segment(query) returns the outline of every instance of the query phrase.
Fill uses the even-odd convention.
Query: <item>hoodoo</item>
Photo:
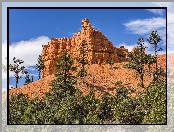
[[[99,31],[94,29],[90,24],[89,19],[85,18],[81,20],[82,24],[81,27],[81,31],[78,32],[73,34],[72,38],[52,38],[50,42],[48,42],[48,45],[43,45],[42,54],[42,58],[44,62],[45,68],[42,72],[42,76],[41,77],[43,78],[49,75],[52,75],[56,69],[55,68],[56,61],[64,50],[68,50],[68,52],[72,54],[72,58],[74,59],[80,56],[80,52],[79,48],[82,41],[82,40],[86,40],[88,50],[87,51],[87,60],[89,64],[104,64],[108,63],[109,59],[115,62],[122,62],[126,60],[126,54],[128,53],[128,49],[125,49],[123,45],[119,48],[114,47],[112,43]]]

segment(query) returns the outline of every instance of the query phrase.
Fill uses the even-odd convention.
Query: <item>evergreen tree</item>
[[[24,85],[28,84],[32,82],[30,79],[30,76],[28,72],[26,72],[25,80],[25,84]]]
[[[144,118],[142,123],[145,124],[166,124],[167,122],[166,107],[166,82],[163,80],[161,80],[157,83],[153,82],[139,95],[138,99],[141,105],[141,109],[144,114]]]
[[[40,74],[41,72],[44,68],[45,67],[43,62],[42,57],[40,54],[38,58],[37,61],[38,59],[38,64],[36,64],[36,68],[38,69],[39,73],[39,80],[40,78]]]
[[[76,70],[76,67],[71,66],[73,65],[73,60],[71,60],[71,58],[70,53],[69,55],[66,49],[60,57],[57,63],[56,64],[57,72],[55,72],[55,75],[56,79],[52,81],[50,85],[51,85],[53,90],[58,94],[61,96],[68,94],[71,94],[74,89],[73,85],[74,85],[76,81],[75,80],[75,76],[72,75],[72,71]]]
[[[158,46],[157,45],[161,40],[160,36],[157,34],[157,31],[152,31],[152,32],[147,40],[149,43],[154,45],[154,48],[155,56],[154,56],[156,61],[155,64],[155,68],[156,70],[154,74],[154,81],[158,81],[159,77],[160,73],[161,75],[162,70],[158,68],[157,58],[157,48]],[[161,47],[158,51],[161,51],[162,49]]]
[[[86,41],[84,39],[81,44],[80,51],[80,58],[77,58],[77,61],[81,64],[81,68],[77,75],[78,76],[82,77],[86,76],[86,74],[85,65],[88,64],[88,63],[86,59],[87,45]]]
[[[99,112],[99,102],[100,102],[95,96],[94,92],[92,91],[90,91],[87,95],[83,96],[82,100],[80,102],[80,114],[82,115],[83,123],[84,124],[99,124],[103,121],[100,119]]]
[[[116,94],[111,103],[111,109],[113,113],[113,120],[122,124],[140,124],[142,121],[144,116],[142,110],[141,110],[139,101],[135,98],[130,98],[132,97],[128,96],[128,89],[123,86],[120,86],[122,87],[116,89]]]
[[[144,64],[148,63],[145,60],[146,57],[147,59],[146,55],[147,56],[145,53],[145,48],[148,48],[144,46],[144,40],[143,38],[139,38],[137,43],[138,45],[134,52],[129,52],[128,55],[128,59],[129,63],[123,66],[126,68],[130,68],[135,69],[138,74],[140,75],[141,87],[145,88],[144,87],[144,83],[143,81],[144,73]]]
[[[33,99],[29,99],[27,108],[25,110],[21,119],[21,124],[43,124],[45,120],[45,116],[43,110],[44,106],[45,108],[45,103],[43,99],[40,99],[37,97]]]
[[[111,120],[113,119],[113,115],[112,106],[113,98],[109,93],[105,92],[102,96],[99,103],[99,113],[98,111],[99,115],[99,116],[102,122],[106,121]]]
[[[156,61],[155,56],[151,55],[152,54],[147,54],[145,58],[145,61],[148,66],[148,70],[149,74],[151,71],[150,66],[155,63],[156,63]]]
[[[23,115],[24,115],[24,113],[26,110],[28,106],[28,104],[29,98],[25,95],[21,93],[19,94],[15,94],[10,97],[9,102],[9,124],[21,124]]]
[[[72,75],[72,71],[76,70],[76,67],[73,67],[73,60],[71,60],[71,58],[70,54],[68,54],[67,50],[65,50],[60,57],[56,64],[57,71],[54,74],[56,78],[55,80],[51,81],[50,85],[51,87],[50,91],[46,93],[44,99],[46,103],[46,107],[44,108],[45,114],[48,114],[47,118],[46,122],[51,122],[54,124],[72,123],[73,121],[71,120],[72,122],[68,122],[71,121],[67,119],[64,123],[63,121],[65,118],[69,118],[65,115],[70,116],[72,115],[68,115],[68,111],[70,112],[69,105],[72,104],[72,107],[75,102],[73,104],[72,99],[73,97],[71,96],[74,96],[76,90],[75,89],[73,85],[76,83],[75,76]],[[64,103],[68,100],[69,100],[65,105]],[[62,115],[59,114],[61,113]],[[53,117],[50,117],[51,116]],[[63,116],[65,117],[62,117]]]
[[[24,70],[25,67],[23,66],[19,67],[20,65],[21,64],[25,62],[19,59],[16,59],[14,56],[13,60],[14,62],[13,66],[11,63],[9,66],[9,70],[14,72],[16,74],[14,75],[16,79],[16,87],[17,89],[18,81],[22,76],[22,74],[20,77],[20,73],[24,74],[27,72],[25,71]]]

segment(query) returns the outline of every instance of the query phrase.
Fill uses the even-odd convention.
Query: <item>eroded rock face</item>
[[[136,74],[135,70],[126,68],[122,66],[128,62],[122,62],[120,63],[115,63],[113,64],[113,68],[108,64],[102,64],[100,65],[96,64],[86,65],[85,68],[88,74],[88,75],[84,77],[84,82],[86,83],[83,83],[83,79],[79,78],[77,78],[77,82],[74,86],[82,91],[83,95],[85,95],[89,93],[90,87],[90,85],[93,85],[93,89],[95,94],[95,96],[100,98],[104,92],[107,92],[111,94],[111,95],[115,95],[116,89],[115,83],[118,81],[122,81],[124,86],[128,88],[130,88],[127,86],[134,88],[135,92],[131,93],[133,97],[136,97],[141,90],[144,90],[142,88],[138,88],[138,83],[140,83],[139,77],[137,78],[134,77]],[[9,94],[10,96],[17,93],[21,93],[26,94],[29,98],[33,98],[38,97],[40,98],[44,96],[44,93],[49,91],[51,87],[50,85],[49,87],[49,83],[56,78],[53,74],[46,77],[40,79],[36,81],[23,86],[18,88],[14,88],[10,89]],[[166,56],[165,54],[163,55],[159,55],[157,58],[158,66],[164,68],[165,70],[166,66]],[[144,78],[144,83],[145,87],[147,87],[153,79],[153,77],[145,73]],[[151,70],[155,71],[155,65],[151,65]],[[76,71],[73,75],[77,75]],[[174,79],[171,78],[173,83]],[[144,67],[148,68],[147,65]]]
[[[55,78],[54,73],[56,69],[55,65],[56,61],[66,48],[70,54],[71,53],[75,63],[77,64],[75,58],[79,57],[80,53],[79,49],[82,41],[84,39],[86,40],[88,48],[87,57],[88,63],[90,65],[85,65],[85,68],[88,74],[84,79],[85,84],[81,78],[77,78],[77,83],[75,84],[75,88],[79,88],[83,94],[87,94],[89,91],[90,85],[94,85],[94,92],[96,97],[100,97],[104,92],[108,92],[113,95],[115,95],[115,81],[122,81],[124,86],[129,86],[133,87],[136,91],[131,95],[135,97],[142,89],[137,87],[137,84],[140,83],[139,79],[134,78],[135,74],[135,70],[125,68],[122,66],[128,62],[125,62],[127,56],[128,50],[122,46],[119,48],[114,47],[112,43],[99,31],[95,30],[91,27],[88,19],[82,19],[82,27],[81,31],[74,34],[72,38],[53,38],[47,45],[43,45],[42,55],[43,61],[44,59],[45,68],[42,73],[42,78],[38,80],[27,85],[25,85],[19,88],[14,88],[9,91],[10,96],[16,93],[22,93],[27,95],[31,98],[38,97],[43,97],[45,92],[49,91],[50,89],[49,83]],[[166,54],[157,56],[158,66],[166,69]],[[153,79],[151,75],[145,74],[144,79],[144,86],[148,86]],[[174,54],[172,56],[168,55],[169,68],[172,69],[174,64],[172,62]],[[108,64],[109,59],[115,61],[112,67]],[[155,65],[151,65],[151,70],[155,70]],[[73,75],[77,75],[76,71]]]
[[[80,56],[80,45],[83,39],[87,42],[87,49],[88,47],[87,54],[87,60],[89,64],[104,64],[108,63],[109,59],[115,62],[122,62],[126,60],[126,56],[128,52],[128,49],[125,49],[123,45],[119,48],[114,47],[112,43],[99,31],[92,28],[88,19],[84,18],[86,19],[82,19],[81,31],[78,32],[74,34],[72,38],[52,38],[50,42],[48,42],[48,45],[43,45],[42,56],[45,65],[45,69],[42,72],[41,78],[51,75],[55,72],[55,65],[57,60],[65,49],[69,51],[68,52],[72,54],[72,57],[74,60]],[[77,63],[76,61],[75,64]]]

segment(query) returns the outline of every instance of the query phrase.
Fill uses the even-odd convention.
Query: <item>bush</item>
[[[112,105],[113,98],[109,93],[105,92],[101,98],[99,105],[99,111],[98,109],[99,115],[99,116],[102,122],[108,120],[112,120],[113,116]]]
[[[128,94],[128,90],[124,87],[120,87],[122,88],[117,89],[116,93],[116,97],[114,98],[112,108],[113,106],[113,112],[114,120],[118,121],[123,124],[137,124],[141,123],[143,119],[143,115],[141,114],[143,114],[140,108],[139,109],[139,105],[140,105],[138,100],[134,98],[129,97]]]
[[[22,115],[23,117],[24,113],[27,109],[29,100],[27,96],[21,93],[19,94],[15,94],[10,97],[9,102],[9,124],[20,124],[22,120]]]
[[[143,122],[143,124],[166,124],[167,121],[166,116],[166,86],[166,82],[161,80],[161,81],[157,83],[153,82],[151,84],[146,90],[144,93],[144,96],[142,96],[139,98],[141,102],[141,106],[145,114]]]

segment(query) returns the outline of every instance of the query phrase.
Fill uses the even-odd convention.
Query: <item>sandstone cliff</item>
[[[47,76],[53,74],[56,69],[55,70],[55,65],[56,61],[64,50],[67,49],[69,53],[73,54],[72,55],[72,58],[75,59],[80,56],[80,52],[79,50],[82,40],[85,40],[87,43],[87,51],[86,60],[87,58],[89,64],[104,64],[108,63],[109,59],[115,62],[122,62],[126,60],[126,55],[129,51],[123,47],[125,46],[122,46],[119,48],[114,47],[112,43],[99,31],[96,30],[91,27],[89,20],[85,18],[86,19],[82,19],[82,26],[81,31],[78,32],[74,34],[72,38],[52,38],[50,42],[48,42],[48,45],[43,45],[42,56],[42,58],[44,62],[45,68],[42,72],[42,78]]]
[[[96,97],[101,97],[101,96],[105,91],[108,92],[113,95],[115,94],[115,88],[116,90],[115,83],[117,81],[122,81],[124,86],[128,88],[134,88],[132,93],[131,94],[132,96],[136,96],[139,91],[143,90],[142,88],[138,88],[137,85],[140,81],[139,82],[139,78],[134,78],[135,72],[134,70],[123,68],[123,65],[127,63],[128,62],[122,62],[120,63],[114,63],[113,68],[111,68],[109,64],[102,64],[100,65],[96,64],[86,65],[85,69],[86,68],[88,74],[89,75],[84,78],[85,84],[83,83],[82,79],[78,78],[75,87],[80,89],[83,93],[83,94],[87,94],[88,93],[90,89],[90,85],[92,85],[95,93]],[[38,97],[42,97],[47,90],[48,92],[50,88],[49,83],[55,78],[53,74],[48,76],[47,76],[27,85],[25,85],[19,88],[14,88],[10,90],[10,96],[15,93],[21,93],[21,92],[27,95],[31,98]],[[162,67],[162,68],[166,68],[166,55],[159,55],[158,58],[158,65]],[[145,75],[144,80],[144,85],[147,86],[149,85],[153,78],[149,75]],[[153,70],[155,65],[151,67]]]
[[[88,93],[91,85],[92,85],[96,96],[100,97],[104,91],[108,92],[111,94],[115,94],[115,81],[122,81],[124,86],[130,86],[126,88],[134,88],[133,92],[130,94],[135,97],[137,93],[143,89],[136,86],[140,81],[134,78],[135,72],[134,70],[123,68],[123,65],[127,63],[126,61],[127,57],[128,50],[122,46],[119,48],[114,47],[112,43],[100,32],[92,28],[89,22],[90,21],[86,19],[82,19],[82,27],[81,31],[74,34],[72,38],[52,38],[48,45],[43,45],[42,58],[44,62],[45,68],[42,72],[42,78],[34,82],[16,89],[17,88],[10,89],[10,96],[15,93],[19,93],[21,92],[28,95],[31,98],[38,97],[42,97],[47,90],[48,92],[50,88],[49,83],[55,78],[53,74],[56,69],[55,64],[57,60],[66,48],[70,54],[71,53],[74,60],[81,54],[79,50],[82,40],[86,40],[88,49],[87,52],[87,59],[89,63],[84,67],[87,71],[88,75],[84,78],[84,82],[78,77],[75,87],[80,89],[84,94]],[[158,55],[158,65],[165,69],[166,67],[166,55]],[[149,75],[145,75],[144,80],[144,85],[147,87],[153,78]],[[114,61],[112,69],[108,63],[108,62],[110,60]],[[75,66],[77,63],[75,60]],[[154,69],[154,66],[151,68]],[[76,73],[73,74],[76,75]]]

